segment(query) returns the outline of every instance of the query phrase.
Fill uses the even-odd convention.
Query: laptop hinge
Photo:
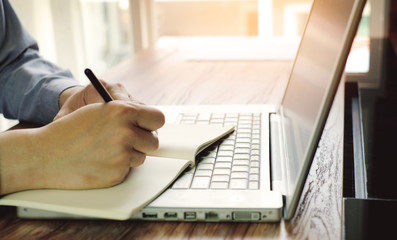
[[[270,129],[270,141],[269,139],[270,147],[271,183],[271,191],[280,191],[284,195],[286,194],[285,179],[283,176],[283,169],[285,161],[284,146],[282,139],[281,122],[281,116],[275,113],[270,113],[269,119]]]

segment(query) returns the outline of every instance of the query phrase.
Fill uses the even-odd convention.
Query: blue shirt
[[[0,0],[0,112],[7,118],[44,123],[51,122],[59,110],[59,95],[66,89],[80,84],[73,77],[70,71],[62,69],[55,65],[45,60],[39,55],[37,43],[27,32],[23,27],[16,14],[7,0]]]

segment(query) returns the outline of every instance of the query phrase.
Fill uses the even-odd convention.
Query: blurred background
[[[198,37],[202,36],[217,37],[233,36],[248,37],[257,37],[267,39],[299,39],[304,29],[304,25],[310,10],[312,0],[66,0],[9,0],[29,32],[35,37],[39,44],[41,53],[44,57],[64,68],[69,69],[82,84],[88,83],[83,74],[84,68],[89,67],[95,70],[99,75],[128,57],[154,45],[162,38]],[[382,18],[378,16],[384,14],[384,0],[370,0],[366,7],[359,31],[360,36],[375,36],[384,34],[384,30],[375,27]]]

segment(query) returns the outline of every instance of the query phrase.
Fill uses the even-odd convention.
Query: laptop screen
[[[360,20],[365,0],[315,0],[313,4],[301,43],[281,106],[284,134],[286,141],[287,176],[286,211],[287,215],[295,208],[305,181],[312,160],[326,119],[344,69],[348,54]]]

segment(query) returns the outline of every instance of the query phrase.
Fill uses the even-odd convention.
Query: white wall
[[[40,45],[40,51],[43,56],[48,59],[52,61],[56,61],[55,47],[54,42],[53,32],[52,17],[50,5],[50,0],[10,0],[10,4],[11,3],[19,18],[22,22],[25,27],[33,37],[37,40]]]

